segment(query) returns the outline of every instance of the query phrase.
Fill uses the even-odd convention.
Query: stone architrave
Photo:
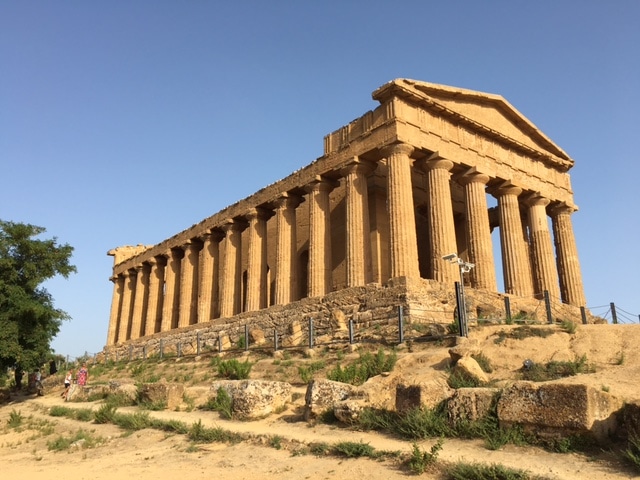
[[[267,220],[271,214],[269,210],[261,208],[254,208],[245,216],[249,223],[248,230],[247,271],[247,280],[245,306],[245,311],[256,311],[267,307],[267,233],[266,224]]]
[[[361,286],[365,285],[371,281],[371,256],[370,229],[368,205],[368,198],[367,175],[375,169],[375,165],[357,158],[343,170],[345,175],[346,183],[346,237],[347,241],[346,258],[346,283],[347,287]]]
[[[332,273],[332,260],[330,214],[330,193],[335,186],[335,182],[318,176],[306,187],[309,194],[309,224],[310,228],[309,239],[308,297],[324,296],[331,291]]]
[[[156,257],[152,257],[148,261],[150,268],[148,291],[148,297],[144,335],[148,336],[160,331],[160,327],[163,297],[162,293],[164,286],[164,259]]]
[[[136,283],[134,299],[130,339],[136,339],[144,335],[145,327],[144,322],[146,315],[148,296],[149,275],[150,269],[148,264],[144,264],[136,266]]]
[[[243,227],[239,222],[234,220],[226,222],[221,228],[226,235],[222,241],[224,247],[222,256],[220,290],[220,317],[227,318],[232,316],[239,312],[241,288],[240,290],[241,280],[240,276],[241,270],[241,234]]]
[[[199,259],[200,263],[199,268],[200,277],[198,291],[198,323],[207,322],[216,317],[217,313],[216,308],[219,284],[218,278],[219,262],[219,243],[223,236],[222,232],[216,231],[212,231],[204,234],[200,238],[203,244]]]
[[[180,275],[180,292],[179,296],[180,300],[179,307],[179,328],[188,326],[197,322],[198,279],[199,278],[198,269],[198,256],[201,244],[193,240],[191,240],[182,247],[184,252],[181,264]]]
[[[164,254],[167,260],[165,270],[165,287],[163,303],[161,331],[165,332],[177,327],[179,303],[179,290],[180,268],[182,250],[177,250],[171,249]]]
[[[126,341],[130,338],[131,324],[133,300],[135,289],[135,284],[136,278],[135,271],[127,270],[124,274],[124,288],[120,314],[120,324],[117,343],[122,343]]]
[[[287,193],[278,199],[275,203],[277,239],[276,239],[275,292],[275,304],[280,305],[284,305],[296,300],[295,287],[297,284],[295,259],[297,251],[296,230],[296,208],[302,200],[299,196]]]
[[[434,153],[431,157],[419,163],[427,175],[427,190],[428,195],[427,210],[429,241],[431,248],[430,255],[431,279],[447,284],[452,284],[460,279],[457,265],[443,259],[447,255],[458,252],[456,240],[451,194],[450,177],[450,171],[454,163]]]
[[[382,148],[381,153],[387,161],[388,168],[387,183],[387,193],[389,224],[390,274],[391,278],[403,276],[416,278],[420,277],[418,262],[418,254],[416,228],[412,191],[411,170],[411,156],[415,148],[410,145],[401,143]]]
[[[505,293],[521,296],[533,296],[531,269],[527,247],[524,239],[524,235],[518,200],[518,196],[522,193],[522,189],[510,184],[506,184],[494,190],[493,195],[497,198],[499,214],[501,247]]]
[[[529,220],[530,238],[533,256],[533,266],[535,270],[533,278],[536,280],[536,296],[542,299],[543,292],[547,290],[552,301],[560,301],[560,295],[557,270],[553,250],[551,236],[546,211],[546,207],[551,201],[537,193],[530,196],[526,201],[529,208],[528,216]]]
[[[475,172],[469,172],[458,180],[464,186],[465,202],[465,218],[467,226],[467,249],[468,261],[476,266],[469,273],[471,280],[471,285],[475,288],[497,291],[497,285],[489,220],[485,189],[489,176]]]
[[[110,317],[107,341],[107,345],[114,345],[118,339],[118,330],[120,322],[121,303],[122,303],[124,284],[124,278],[121,274],[110,279],[114,284],[112,303],[110,313]]]
[[[586,303],[576,243],[571,220],[571,215],[576,209],[563,203],[552,207],[550,211],[551,214],[558,269],[561,292],[563,302],[579,307]]]

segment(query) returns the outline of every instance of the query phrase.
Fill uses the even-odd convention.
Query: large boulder
[[[447,409],[448,417],[453,425],[463,421],[476,421],[488,416],[492,413],[500,394],[500,389],[494,388],[461,388],[456,390],[452,397],[447,401]]]
[[[396,388],[395,397],[395,409],[399,412],[405,412],[417,408],[425,407],[429,409],[433,409],[445,400],[452,396],[455,390],[450,388],[445,379],[440,378],[436,378],[428,381],[412,384],[399,383]]]
[[[470,356],[464,356],[458,360],[454,368],[454,371],[464,377],[478,384],[486,384],[489,380],[489,378],[474,358]]]
[[[583,384],[552,383],[540,384],[522,381],[514,384],[504,390],[498,402],[497,413],[501,425],[508,426],[517,424],[542,436],[566,436],[574,434],[588,434],[600,441],[606,440],[617,428],[617,412],[622,405],[620,400],[606,392]]]
[[[305,397],[305,420],[313,420],[319,414],[327,410],[332,409],[340,402],[346,400],[351,396],[354,396],[359,389],[352,385],[329,380],[318,379],[309,382]]]
[[[174,410],[182,403],[185,390],[184,384],[170,383],[165,383],[153,383],[143,384],[139,390],[139,401],[143,404],[148,403],[146,404],[160,405],[164,404],[166,409]]]
[[[290,384],[285,382],[254,380],[225,380],[213,382],[211,389],[211,394],[217,395],[219,388],[225,390],[232,400],[232,410],[234,417],[247,420],[258,419],[263,418],[285,407],[292,400],[292,388]]]

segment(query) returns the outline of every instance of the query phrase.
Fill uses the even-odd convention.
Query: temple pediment
[[[408,79],[396,79],[373,92],[373,98],[382,103],[393,97],[400,97],[412,103],[420,103],[426,110],[434,111],[454,123],[466,125],[470,128],[538,151],[569,162],[573,165],[573,161],[569,156],[505,99],[498,95]]]

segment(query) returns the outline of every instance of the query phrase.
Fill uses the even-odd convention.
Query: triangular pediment
[[[511,140],[515,144],[522,145],[539,152],[544,153],[573,164],[572,159],[504,98],[498,95],[408,79],[397,79],[381,87],[373,93],[373,98],[382,102],[391,95],[403,97],[411,101],[421,102],[431,109],[440,112],[454,121],[458,120],[470,126],[502,138]]]

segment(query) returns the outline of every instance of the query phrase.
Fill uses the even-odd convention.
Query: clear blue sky
[[[370,92],[392,79],[404,77],[502,95],[576,161],[570,177],[580,211],[573,216],[588,305],[594,313],[604,315],[611,301],[637,322],[640,306],[637,255],[639,228],[640,52],[640,2],[636,0],[446,1],[214,1],[0,1],[0,219],[45,226],[48,235],[75,247],[73,262],[79,271],[68,280],[57,279],[45,284],[57,305],[72,316],[53,343],[56,352],[73,356],[99,352],[105,344],[112,291],[110,248],[130,244],[155,244],[322,156],[323,136],[377,106]]]

